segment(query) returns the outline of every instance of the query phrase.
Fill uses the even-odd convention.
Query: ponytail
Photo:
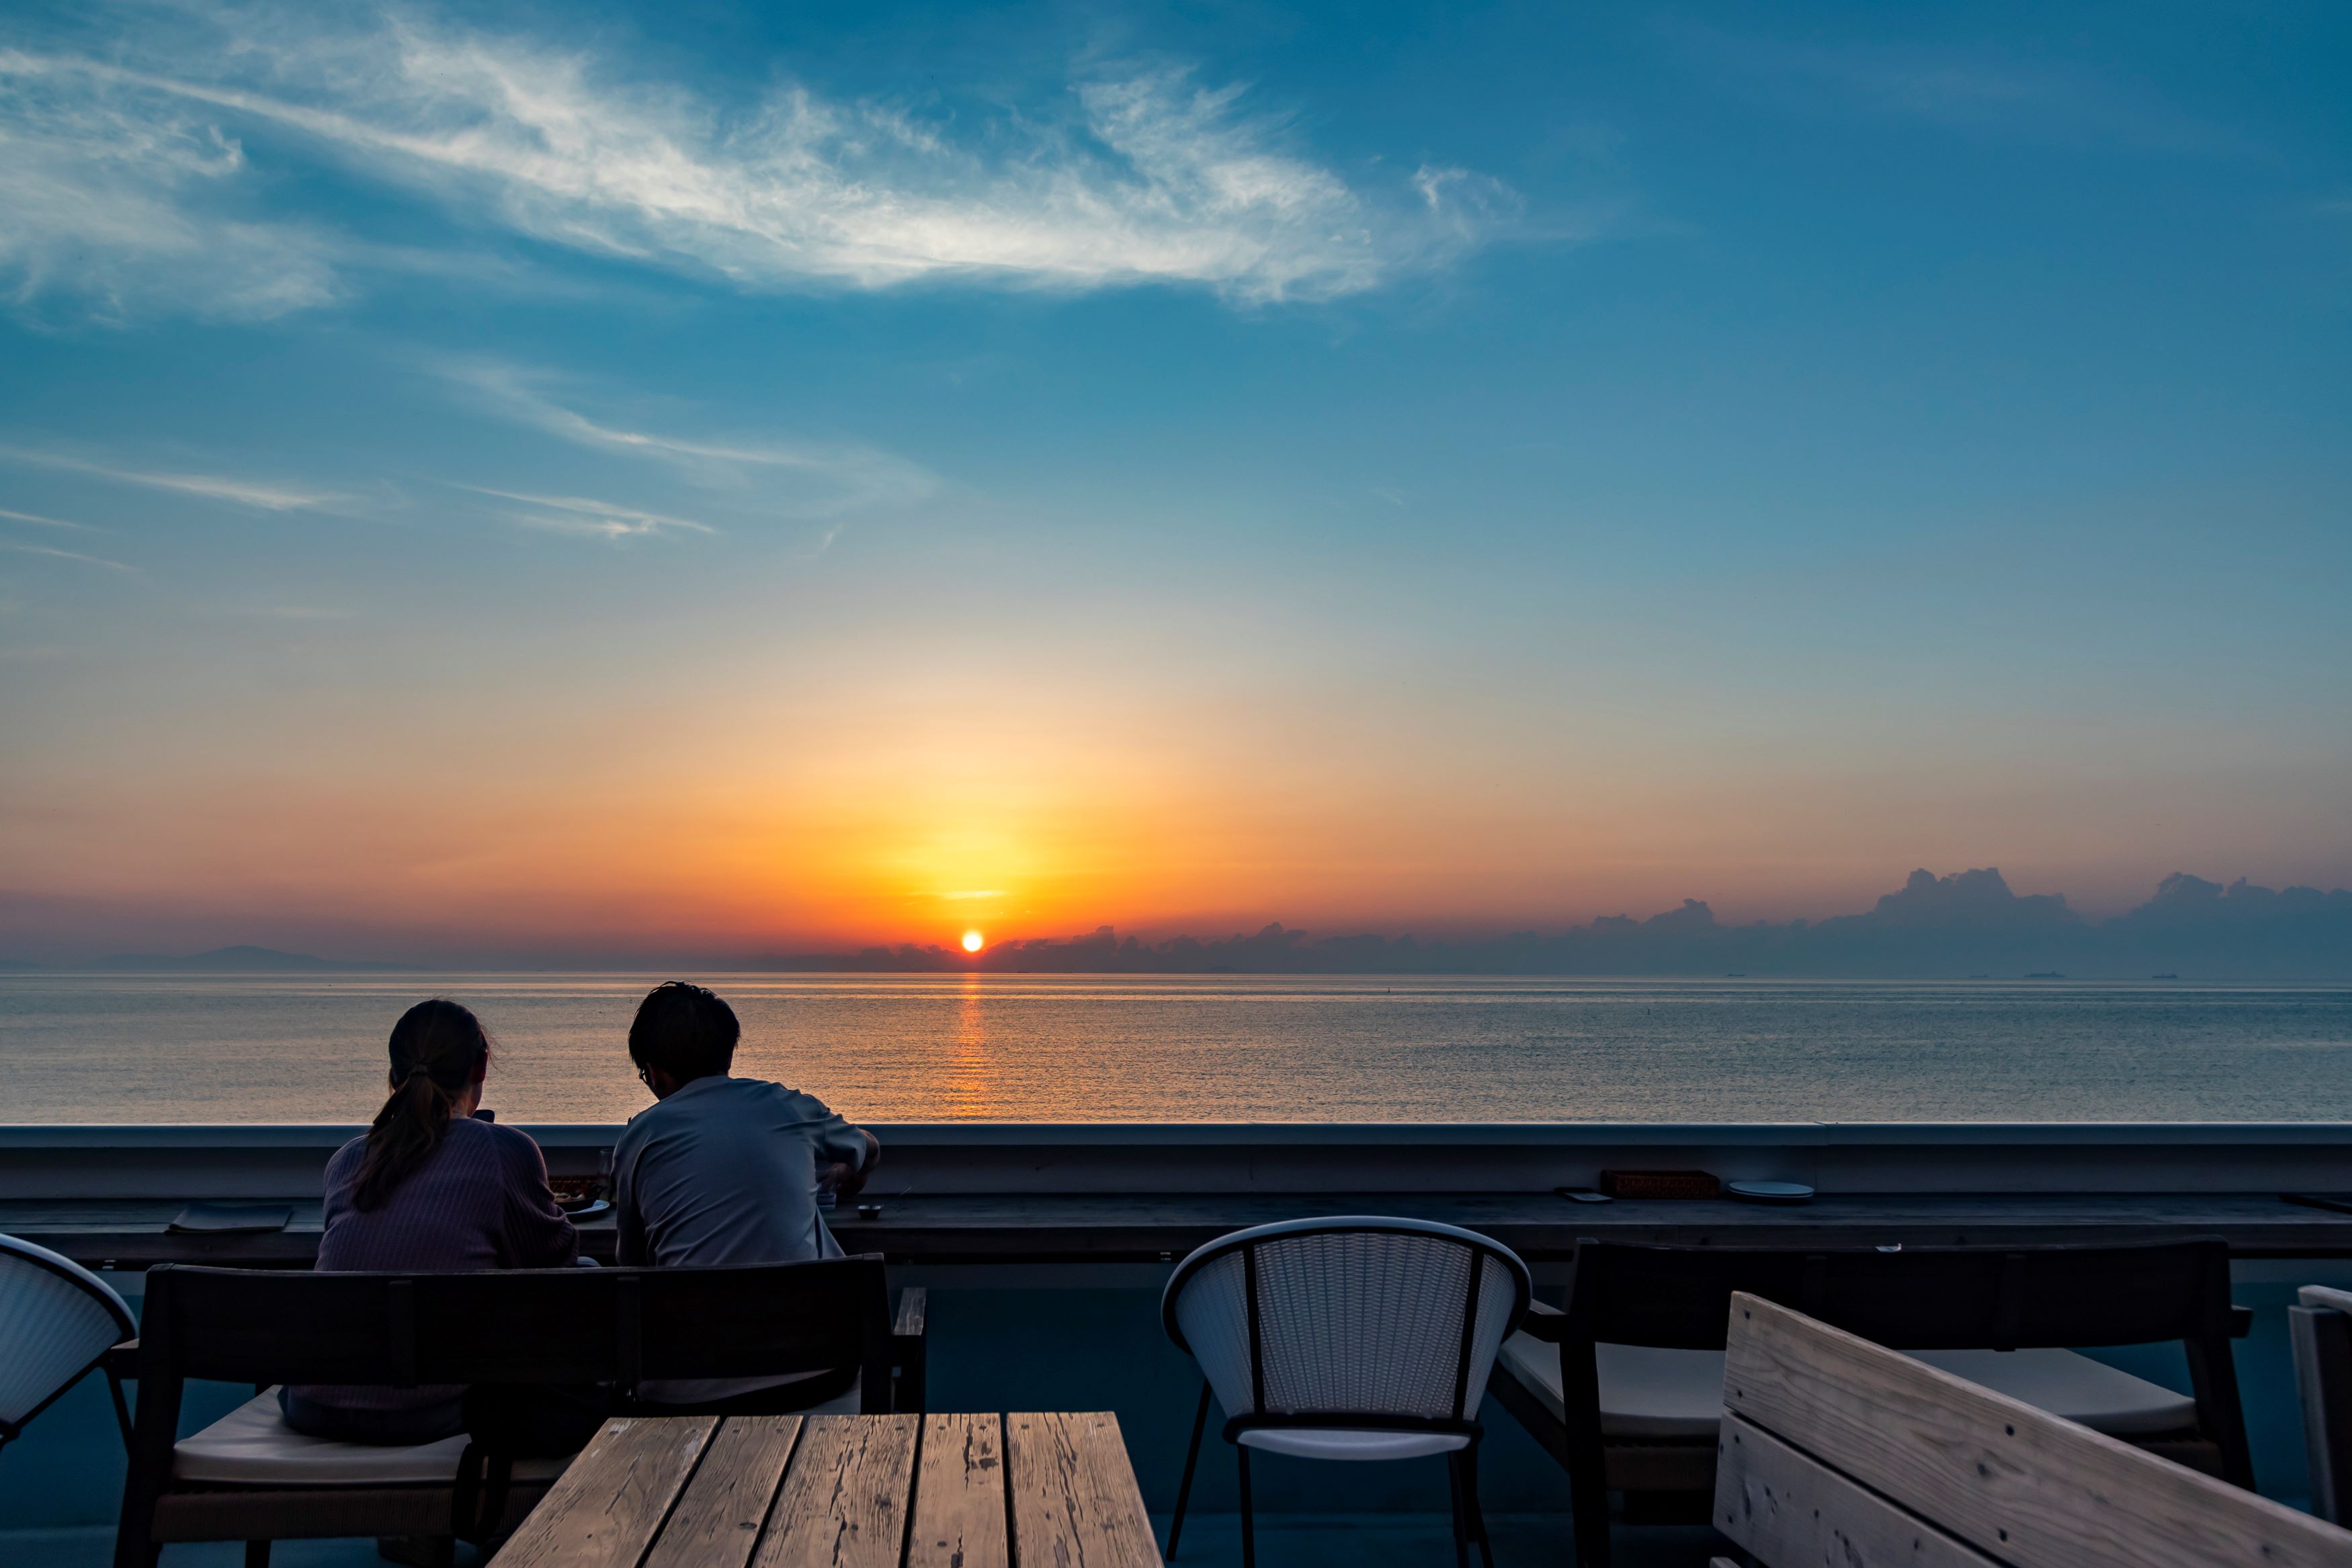
[[[431,1157],[446,1135],[457,1103],[489,1052],[489,1040],[471,1010],[451,1001],[436,998],[419,1003],[406,1011],[391,1032],[390,1048],[394,1089],[372,1124],[353,1196],[354,1206],[362,1212],[382,1208],[396,1186]]]

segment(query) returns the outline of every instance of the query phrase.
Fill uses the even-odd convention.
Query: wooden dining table
[[[1108,1412],[614,1417],[605,1424],[493,1560],[497,1568],[1007,1568],[1017,1558],[1023,1568],[1160,1568],[1160,1554],[1116,1416]]]

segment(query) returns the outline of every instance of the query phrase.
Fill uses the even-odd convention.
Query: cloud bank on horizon
[[[2058,894],[2016,895],[1995,867],[1938,876],[1922,868],[1867,913],[1820,920],[1722,925],[1704,900],[1642,920],[1620,915],[1550,934],[1528,930],[1499,937],[1426,941],[1373,935],[1318,937],[1274,922],[1254,934],[1222,938],[1122,939],[1108,925],[1085,937],[1006,940],[974,958],[935,945],[773,957],[767,967],[887,972],[1444,974],[1635,976],[1843,977],[1911,978],[2334,978],[2352,977],[2352,890],[2257,886],[2242,878],[2226,886],[2182,872],[2167,876],[2148,901],[2105,921],[2084,920]]]
[[[1318,936],[1277,922],[1225,938],[1120,936],[1112,925],[1071,939],[1011,936],[969,953],[959,944],[900,944],[845,951],[739,956],[664,954],[637,964],[608,957],[605,967],[679,967],[798,972],[1055,974],[1308,974],[2034,979],[2325,980],[2352,978],[2352,890],[2260,886],[2242,878],[2226,885],[2180,872],[2168,875],[2146,902],[2105,920],[2084,919],[2059,894],[2016,894],[1996,867],[1938,875],[1921,868],[1867,912],[1814,921],[1722,923],[1702,899],[1645,919],[1609,915],[1562,930],[1431,940],[1370,934]],[[192,956],[108,955],[83,961],[100,969],[297,970],[405,967],[396,959],[335,960],[244,943]]]

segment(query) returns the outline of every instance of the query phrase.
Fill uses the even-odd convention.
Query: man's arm
[[[615,1150],[614,1195],[616,1241],[616,1261],[623,1267],[643,1267],[650,1263],[643,1217],[638,1206],[636,1150],[625,1146]]]
[[[838,1162],[825,1167],[820,1174],[820,1185],[828,1186],[838,1196],[854,1197],[864,1186],[879,1162],[880,1145],[876,1136],[863,1127],[850,1126],[847,1131],[855,1133],[863,1144],[862,1156],[855,1166],[845,1162]]]

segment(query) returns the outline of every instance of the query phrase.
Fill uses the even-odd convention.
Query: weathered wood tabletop
[[[1161,1562],[1116,1417],[1108,1412],[618,1418],[608,1421],[494,1560],[497,1568],[996,1568],[1017,1560],[1026,1568],[1159,1568]]]

